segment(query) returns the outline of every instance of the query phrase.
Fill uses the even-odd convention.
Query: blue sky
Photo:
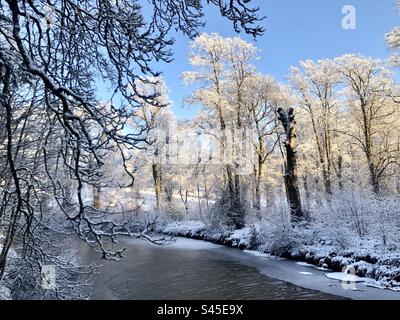
[[[260,71],[271,75],[281,82],[285,82],[289,67],[297,64],[299,60],[311,59],[332,58],[347,53],[359,53],[368,56],[385,58],[390,53],[384,41],[384,34],[400,23],[400,13],[396,9],[396,0],[283,0],[276,1],[269,0],[255,0],[254,3],[260,7],[260,14],[267,17],[262,23],[267,32],[253,43],[261,50],[260,54],[261,58],[256,64]],[[162,71],[170,91],[170,96],[173,101],[173,109],[179,118],[191,118],[196,112],[196,108],[184,106],[183,99],[194,89],[183,85],[180,77],[182,72],[191,69],[187,56],[190,40],[179,34],[174,34],[176,41],[173,48],[175,60],[169,64],[159,64],[157,69]],[[219,16],[218,11],[210,7],[205,10],[206,16],[206,25],[200,32],[217,32],[224,36],[237,36],[229,22]],[[353,5],[356,10],[356,30],[345,30],[340,26],[343,17],[342,10],[343,5]],[[252,41],[251,37],[241,34],[244,39]]]
[[[244,39],[253,43],[260,51],[260,60],[254,63],[260,72],[274,76],[280,82],[286,82],[289,67],[297,65],[300,60],[312,59],[333,58],[348,53],[358,53],[376,58],[386,58],[390,53],[384,40],[384,35],[400,23],[400,0],[252,0],[253,4],[260,7],[260,15],[267,18],[261,22],[267,32],[255,41],[244,33],[238,34]],[[195,88],[182,85],[181,75],[183,71],[192,70],[192,66],[188,62],[188,47],[191,41],[180,33],[174,33],[175,43],[172,48],[175,60],[168,64],[164,63],[155,64],[155,69],[162,72],[163,77],[169,87],[173,110],[179,119],[189,119],[197,113],[199,107],[185,106],[183,101]],[[215,7],[205,5],[205,27],[200,29],[200,33],[204,32],[208,33],[217,32],[226,37],[239,35],[234,31],[231,23],[219,15]],[[356,30],[346,30],[342,28],[342,8],[346,5],[352,5],[356,10]],[[107,96],[108,91],[104,84],[98,82],[98,91],[101,97]],[[399,2],[399,9],[396,8],[396,2]],[[144,6],[144,11],[148,14],[147,10]]]

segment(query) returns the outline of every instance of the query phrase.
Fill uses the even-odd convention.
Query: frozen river
[[[100,260],[98,255],[83,245],[80,248],[80,254],[85,262],[95,262],[104,264],[96,276],[94,287],[93,299],[252,299],[339,299],[346,297],[357,299],[400,299],[400,293],[366,287],[362,284],[356,284],[358,290],[349,290],[343,289],[340,281],[329,279],[325,276],[325,272],[306,266],[299,265],[291,261],[281,260],[208,243],[201,241],[178,238],[175,244],[164,246],[157,246],[143,240],[131,239],[123,239],[120,244],[127,248],[124,259],[118,262],[109,261],[105,262]]]

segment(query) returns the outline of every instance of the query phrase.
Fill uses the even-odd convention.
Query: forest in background
[[[194,69],[184,73],[181,80],[188,84],[197,84],[197,88],[185,103],[202,106],[200,112],[190,121],[178,120],[169,107],[158,108],[144,103],[137,112],[138,118],[150,127],[150,145],[145,152],[137,151],[133,162],[139,166],[136,179],[138,188],[133,187],[137,201],[143,200],[162,215],[177,219],[199,219],[216,226],[223,225],[236,229],[258,220],[268,219],[277,214],[288,223],[317,220],[328,225],[334,234],[341,228],[353,236],[377,235],[385,246],[388,241],[395,245],[399,222],[398,199],[400,188],[399,167],[400,145],[398,86],[394,79],[396,54],[388,61],[355,55],[345,55],[341,57],[316,61],[301,61],[298,66],[289,68],[288,84],[279,84],[271,76],[261,74],[251,63],[258,55],[257,47],[238,38],[224,38],[216,34],[202,34],[191,43],[189,59]],[[160,93],[159,103],[168,105],[168,90],[161,77],[154,83],[140,85],[142,93]],[[98,205],[108,206],[126,201],[126,193],[120,198],[116,192],[115,199],[106,196],[109,201]],[[394,47],[397,29],[386,35],[387,41]],[[155,201],[149,201],[149,192],[155,196]],[[113,167],[120,160],[112,158]],[[115,174],[114,181],[120,181],[121,177]],[[101,194],[101,188],[95,192]]]

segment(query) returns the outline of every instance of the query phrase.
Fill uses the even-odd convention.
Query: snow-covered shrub
[[[295,233],[290,222],[290,218],[289,211],[284,204],[277,205],[269,209],[266,215],[258,225],[258,230],[260,242],[262,243],[260,249],[266,252],[281,254],[284,251],[289,250],[297,246],[297,241]]]
[[[226,240],[227,241],[231,243],[233,247],[243,248],[255,248],[259,245],[259,241],[258,237],[259,235],[255,228],[256,227],[245,227],[245,228],[237,230],[232,231]]]
[[[356,238],[363,239],[371,238],[378,239],[383,247],[389,247],[395,245],[399,239],[398,233],[400,212],[400,200],[394,197],[390,197],[378,196],[367,190],[353,187],[340,191],[335,192],[330,201],[327,205],[316,209],[311,215],[316,226],[316,230],[320,232],[321,236],[329,238],[342,247],[350,247]]]
[[[40,264],[36,256],[28,257],[18,257],[8,269],[5,279],[6,284],[12,295],[13,299],[19,300],[34,299],[45,299],[78,300],[87,299],[90,297],[92,290],[93,277],[97,266],[81,264],[77,256],[76,250],[68,250],[64,244],[62,248],[57,245],[47,249]],[[47,267],[54,268],[55,273],[54,284],[54,288],[49,289],[44,286],[43,270]]]
[[[68,237],[70,230],[57,224],[53,230],[40,225],[36,228],[40,231],[41,238],[35,237],[35,241],[25,250],[21,250],[21,246],[18,245],[9,251],[7,263],[7,268],[4,275],[0,281],[0,299],[13,299],[17,300],[36,299],[86,299],[89,297],[95,266],[82,264],[79,260],[74,240]],[[43,270],[47,267],[54,268],[55,273],[54,288],[48,289],[43,284]],[[60,217],[55,215],[51,219],[60,219]],[[2,246],[0,239],[0,251]],[[77,237],[75,241],[80,241]]]
[[[229,197],[224,192],[219,198],[211,207],[208,211],[205,219],[213,228],[218,229],[225,229],[226,227],[229,223],[229,214],[231,207]]]
[[[11,300],[12,298],[10,289],[6,287],[1,285],[1,282],[0,284],[0,300]]]
[[[366,200],[368,203],[366,210],[367,222],[368,220],[367,227],[369,235],[379,240],[384,248],[388,250],[395,250],[400,247],[397,246],[400,239],[399,233],[400,229],[400,200],[398,197],[388,196],[374,196]]]
[[[167,234],[175,235],[180,236],[186,236],[190,237],[197,236],[206,229],[206,225],[204,223],[197,221],[188,221],[184,222],[174,222],[167,225],[162,231]]]

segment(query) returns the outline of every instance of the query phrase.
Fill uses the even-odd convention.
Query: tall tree
[[[280,87],[272,77],[261,75],[253,75],[246,85],[245,96],[245,104],[248,111],[248,121],[254,128],[254,147],[256,160],[254,164],[254,194],[253,205],[256,210],[257,217],[260,219],[262,178],[264,178],[265,170],[265,165],[268,157],[273,153],[278,140],[276,137],[276,132],[275,109],[281,104]]]
[[[396,161],[397,142],[394,138],[393,133],[397,126],[399,119],[390,96],[393,86],[392,74],[386,69],[381,61],[368,58],[358,55],[346,55],[336,59],[339,64],[343,79],[346,84],[347,102],[349,108],[352,115],[353,125],[355,132],[345,132],[351,136],[364,153],[369,171],[371,187],[376,194],[380,194],[382,182],[388,173],[390,168]]]
[[[169,122],[172,121],[172,114],[169,107],[170,102],[166,85],[162,78],[157,78],[151,77],[137,83],[137,89],[140,93],[136,100],[141,101],[141,106],[137,111],[131,121],[134,127],[148,127],[148,132],[147,145],[141,146],[147,149],[149,156],[154,186],[156,201],[156,205],[157,209],[161,209],[163,189],[162,176],[162,165],[165,164],[167,150],[168,128]],[[147,102],[140,97],[146,97],[151,95],[157,97],[157,106]]]
[[[285,183],[288,200],[289,203],[291,216],[295,222],[304,218],[304,214],[302,208],[300,193],[298,182],[297,163],[296,136],[296,125],[294,109],[290,107],[287,113],[282,108],[278,108],[277,112],[285,133],[285,139],[284,143],[286,152],[285,179]]]
[[[340,76],[338,69],[334,61],[327,59],[314,62],[310,60],[300,62],[301,69],[292,67],[290,79],[293,85],[294,89],[299,95],[300,106],[305,109],[310,119],[311,126],[318,155],[318,160],[322,173],[325,190],[328,195],[332,195],[332,175],[334,167],[333,140],[333,133],[338,106],[335,95],[335,87],[339,84]]]
[[[254,71],[250,63],[256,54],[256,48],[252,45],[239,38],[224,38],[217,34],[202,34],[191,44],[190,59],[191,64],[198,70],[184,73],[184,78],[188,83],[197,82],[202,83],[202,87],[195,92],[190,99],[194,102],[201,103],[210,114],[215,114],[218,121],[218,130],[220,157],[221,164],[224,164],[224,171],[227,200],[230,204],[228,211],[232,225],[237,228],[243,227],[245,212],[240,174],[241,169],[238,159],[242,157],[244,142],[243,131],[249,128],[244,121],[247,116],[247,111],[243,97],[246,83],[251,77]]]

